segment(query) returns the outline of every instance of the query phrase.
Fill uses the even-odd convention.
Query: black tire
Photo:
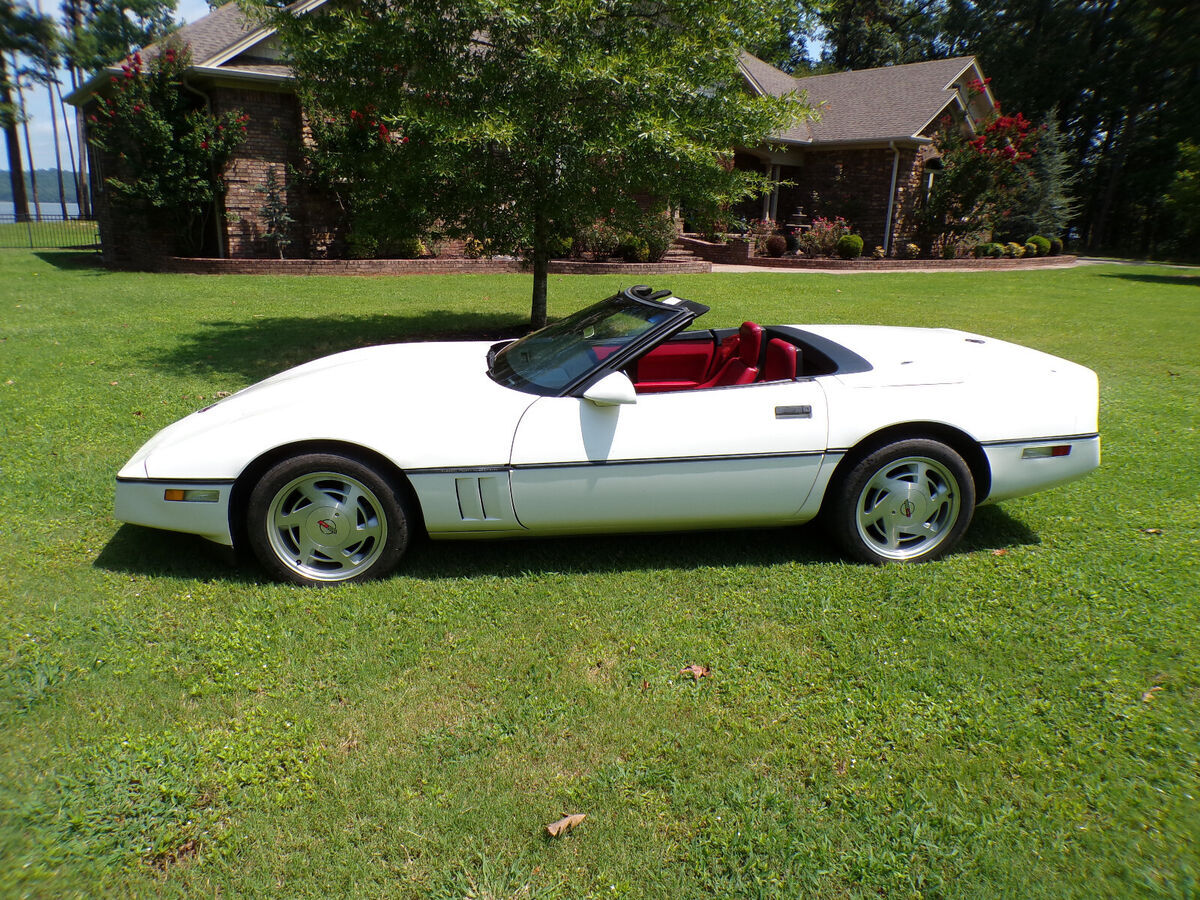
[[[248,542],[256,557],[272,577],[299,585],[319,585],[380,578],[393,571],[406,551],[410,537],[409,518],[403,494],[397,485],[363,462],[350,457],[322,452],[298,456],[278,463],[264,474],[250,494],[246,513]]]
[[[849,557],[876,565],[889,562],[921,563],[942,557],[958,543],[973,518],[976,496],[974,480],[967,464],[955,450],[939,442],[927,439],[905,439],[882,446],[855,463],[833,487],[833,494],[826,509],[826,526]]]

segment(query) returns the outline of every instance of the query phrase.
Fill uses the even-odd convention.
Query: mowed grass
[[[197,539],[119,525],[111,518],[112,477],[126,458],[159,428],[226,392],[301,361],[355,345],[431,335],[509,333],[528,315],[527,276],[371,278],[190,277],[106,272],[82,254],[0,252],[0,461],[5,489],[0,561],[0,896],[566,897],[1194,897],[1200,889],[1200,399],[1200,271],[1117,266],[1030,272],[829,276],[783,274],[686,276],[652,282],[714,306],[707,323],[857,322],[962,327],[1060,354],[1094,368],[1101,378],[1104,466],[1085,481],[980,511],[961,552],[929,566],[876,568],[844,563],[815,528],[472,544],[417,543],[399,575],[379,583],[308,591],[272,583]],[[619,277],[552,277],[551,315],[562,315],[629,282]],[[572,833],[549,840],[542,827],[568,812],[588,815]],[[387,416],[389,396],[410,386],[363,384]],[[679,672],[690,663],[712,667],[699,682]]]

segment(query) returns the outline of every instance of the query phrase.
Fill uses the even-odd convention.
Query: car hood
[[[486,373],[486,358],[491,342],[393,344],[352,350],[309,362],[252,385],[165,428],[143,446],[120,473],[122,477],[232,478],[261,453],[275,446],[304,441],[337,441],[356,444],[386,455],[402,466],[455,466],[459,455],[475,464],[494,455],[506,462],[514,424],[536,397],[497,385]],[[496,453],[488,452],[490,443],[496,443]]]

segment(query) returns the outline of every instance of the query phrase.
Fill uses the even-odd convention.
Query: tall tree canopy
[[[36,59],[42,55],[42,48],[53,42],[55,30],[53,21],[35,11],[28,3],[11,0],[0,0],[0,128],[4,133],[13,200],[18,220],[29,219],[29,208],[19,142],[18,125],[21,120],[19,109],[14,97],[17,74],[10,66],[10,61],[23,57]]]
[[[756,188],[754,177],[732,169],[727,156],[734,146],[755,146],[805,110],[792,100],[753,96],[744,89],[737,65],[739,50],[775,40],[778,20],[756,0],[576,0],[570,4],[551,0],[414,0],[405,3],[367,0],[327,5],[317,14],[297,16],[260,4],[279,28],[295,70],[299,92],[321,139],[354,150],[339,157],[355,165],[370,165],[393,199],[370,211],[415,225],[434,222],[501,247],[523,247],[533,265],[532,324],[545,323],[547,262],[562,239],[595,218],[630,212],[635,196],[650,196],[661,208],[686,202],[690,210],[735,201]],[[323,159],[337,169],[337,154]]]
[[[67,32],[67,55],[70,65],[82,71],[95,71],[125,58],[132,52],[166,36],[178,26],[176,18],[177,0],[63,0],[62,10]]]
[[[1018,109],[1040,125],[1055,121],[1062,134],[1054,140],[1062,150],[1055,164],[1074,173],[1074,228],[1089,248],[1148,253],[1167,237],[1166,228],[1179,218],[1167,214],[1165,196],[1185,158],[1180,148],[1200,141],[1200,54],[1196,49],[1198,19],[1194,0],[804,0],[816,13],[825,47],[822,64],[840,70],[970,54],[979,58],[1005,108]]]

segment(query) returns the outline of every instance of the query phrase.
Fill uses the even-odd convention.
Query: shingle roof
[[[230,2],[214,10],[207,15],[178,29],[165,40],[150,45],[142,50],[143,57],[153,57],[162,50],[167,41],[179,41],[190,45],[193,64],[203,65],[257,30],[259,26],[247,20],[235,2]]]
[[[961,57],[824,75],[795,78],[746,53],[742,60],[743,69],[758,89],[776,97],[791,91],[806,92],[810,104],[820,109],[820,119],[799,124],[777,137],[786,141],[826,143],[903,140],[916,136],[956,98],[955,81],[976,62],[974,57]]]

